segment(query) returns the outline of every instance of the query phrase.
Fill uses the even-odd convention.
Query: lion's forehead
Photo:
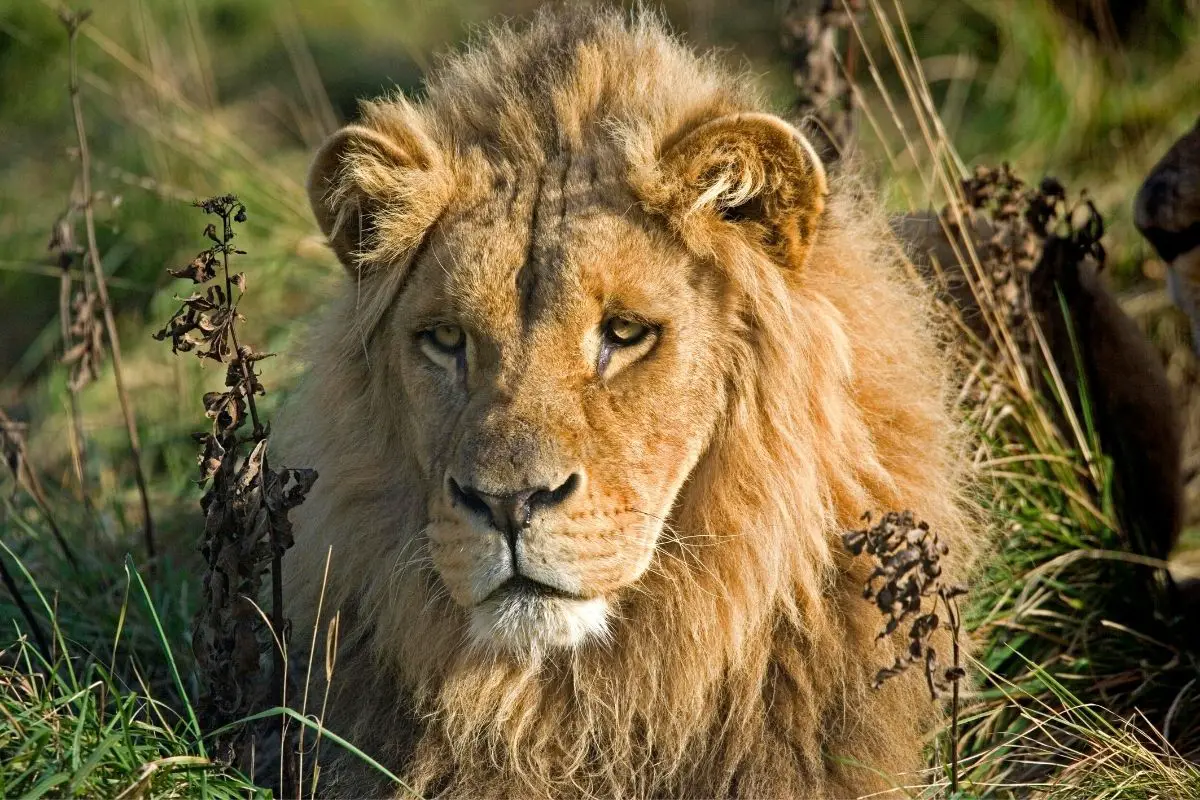
[[[528,328],[540,322],[594,317],[611,306],[645,314],[667,313],[694,290],[694,268],[684,251],[655,220],[642,213],[627,186],[619,178],[585,158],[564,156],[535,168],[500,167],[489,177],[488,190],[445,214],[417,268],[434,289],[430,303],[441,303],[472,325],[484,329]]]
[[[473,149],[454,158],[455,188],[447,209],[447,215],[497,221],[511,217],[516,210],[529,215],[535,208],[544,223],[608,212],[620,213],[636,201],[627,179],[628,166],[620,153],[611,147],[582,150],[565,148],[532,156],[508,157],[502,152],[484,155],[484,149]]]

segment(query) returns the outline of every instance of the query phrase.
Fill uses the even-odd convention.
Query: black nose
[[[454,504],[464,507],[484,519],[494,528],[514,539],[520,530],[529,526],[533,515],[537,510],[552,508],[564,502],[575,492],[580,482],[578,474],[572,474],[555,489],[537,488],[502,494],[494,494],[483,492],[469,485],[461,484],[453,478],[449,478],[449,489]]]

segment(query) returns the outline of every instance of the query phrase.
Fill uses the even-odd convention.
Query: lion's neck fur
[[[422,484],[416,466],[396,457],[405,447],[382,428],[363,432],[357,420],[394,417],[399,393],[360,359],[318,358],[311,384],[346,386],[336,405],[313,409],[331,429],[324,452],[311,452],[333,494],[318,495],[308,512],[312,527],[350,531],[378,548],[342,548],[327,534],[335,552],[326,606],[347,611],[334,679],[332,722],[386,763],[407,763],[407,776],[423,792],[445,787],[464,795],[583,793],[629,795],[692,793],[788,793],[837,780],[821,753],[833,748],[883,768],[907,768],[905,746],[930,710],[918,684],[902,681],[868,697],[870,676],[891,657],[881,647],[878,659],[865,664],[855,655],[871,651],[875,619],[855,608],[866,573],[843,555],[837,538],[866,511],[913,508],[957,545],[959,562],[969,558],[952,461],[952,429],[941,402],[924,300],[901,280],[880,281],[894,258],[862,230],[871,224],[851,202],[835,198],[807,273],[756,310],[760,326],[735,361],[727,419],[683,491],[652,569],[618,605],[611,640],[526,663],[469,649],[461,630],[466,618],[438,588],[412,522],[422,510],[398,488]],[[355,697],[356,717],[338,720],[338,695]],[[889,697],[905,708],[864,716],[878,699]],[[880,330],[894,340],[883,354],[876,349]],[[394,560],[392,572],[373,565],[383,556]],[[378,693],[378,702],[362,703],[363,692]]]

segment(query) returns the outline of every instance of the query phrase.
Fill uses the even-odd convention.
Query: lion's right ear
[[[804,266],[817,234],[818,223],[825,206],[828,184],[824,168],[812,146],[797,129],[779,117],[763,113],[731,113],[687,128],[657,145],[653,160],[642,150],[640,159],[634,156],[630,178],[646,209],[665,215],[686,240],[702,248],[731,234],[766,250],[782,264],[798,270]]]
[[[331,136],[319,149],[308,175],[307,192],[315,217],[341,263],[353,273],[396,262],[415,249],[445,207],[449,193],[448,172],[436,146],[424,132],[411,106],[401,103],[367,105],[365,123],[349,125]]]

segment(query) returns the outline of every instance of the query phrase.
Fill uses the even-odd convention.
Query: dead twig
[[[94,276],[96,293],[112,355],[114,379],[127,432],[134,475],[142,506],[144,542],[148,557],[153,560],[156,554],[155,536],[147,485],[142,464],[141,448],[133,405],[125,384],[120,342],[96,238],[94,214],[94,198],[91,185],[91,165],[78,77],[77,40],[80,27],[90,16],[90,11],[71,12],[64,9],[60,11],[60,18],[69,35],[69,91],[79,150],[78,154],[83,213],[85,225],[87,258]]]
[[[154,338],[170,341],[173,352],[195,352],[199,358],[225,364],[225,391],[204,394],[203,403],[211,428],[193,436],[201,446],[199,483],[208,487],[200,502],[206,522],[201,550],[206,559],[205,602],[197,616],[192,642],[202,676],[201,714],[207,727],[221,727],[271,705],[287,705],[286,654],[289,633],[282,588],[282,555],[293,542],[288,512],[302,501],[318,476],[312,469],[272,469],[268,462],[268,428],[260,417],[255,398],[266,393],[254,365],[272,354],[259,353],[238,340],[237,324],[244,319],[237,307],[246,290],[246,275],[230,272],[230,256],[245,254],[234,245],[234,224],[246,221],[246,208],[231,194],[195,203],[206,213],[220,218],[220,225],[208,224],[203,233],[212,244],[185,266],[168,272],[197,286]],[[282,793],[290,797],[296,784],[285,716],[281,719]],[[217,744],[227,760],[247,762],[246,755],[253,748],[244,731],[237,731]],[[270,625],[265,625],[256,605],[262,591],[262,575],[271,572]],[[252,426],[248,438],[240,435],[248,416]],[[261,657],[270,650],[271,669],[264,668]]]
[[[16,487],[23,488],[38,508],[51,532],[63,556],[74,570],[79,570],[79,563],[50,510],[50,506],[40,479],[29,463],[25,435],[27,426],[13,420],[0,409],[0,455],[12,476]]]
[[[959,683],[966,676],[961,664],[960,640],[961,624],[957,601],[967,590],[943,582],[941,559],[950,549],[925,522],[917,522],[910,511],[886,513],[875,526],[843,534],[843,542],[848,551],[857,556],[865,554],[874,558],[876,566],[864,586],[864,598],[873,601],[887,621],[878,639],[890,637],[904,623],[909,622],[908,645],[891,666],[878,670],[873,686],[876,690],[886,681],[903,673],[914,663],[922,662],[927,687],[933,699],[939,699],[947,689],[951,690],[950,787],[952,793],[958,789],[958,741]],[[951,663],[942,669],[931,637],[940,629],[948,630],[952,640]],[[939,599],[945,608],[946,619],[940,618],[936,610]],[[923,606],[925,598],[933,598],[928,611]],[[872,516],[869,512],[862,517],[869,525]]]
[[[840,33],[851,26],[851,15],[862,12],[861,0],[790,0],[782,19],[782,45],[792,62],[793,84],[796,90],[794,112],[815,129],[816,145],[825,164],[836,162],[853,147],[856,131],[854,81],[857,56],[857,40],[851,37],[845,44],[845,57],[839,55]]]
[[[25,600],[2,557],[0,557],[0,579],[10,594],[27,624],[38,650],[47,663],[50,663],[53,653],[48,640],[40,624],[29,605]]]
[[[90,508],[90,495],[86,473],[87,455],[78,395],[82,387],[96,378],[103,347],[102,334],[95,317],[96,299],[85,270],[79,293],[73,297],[73,262],[83,251],[75,241],[74,220],[78,205],[72,196],[66,211],[54,224],[48,246],[59,266],[60,280],[59,305],[60,332],[63,344],[63,354],[61,360],[72,371],[67,383],[68,388],[72,459],[81,498]]]

